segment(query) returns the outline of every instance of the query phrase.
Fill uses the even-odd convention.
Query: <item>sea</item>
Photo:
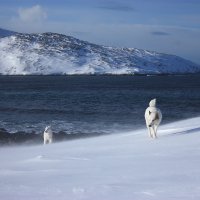
[[[116,134],[139,129],[146,128],[144,117],[144,113],[151,99],[157,98],[157,107],[161,109],[163,116],[163,120],[161,125],[184,119],[200,116],[200,75],[159,76],[137,76],[119,75],[115,76],[103,75],[77,75],[75,76],[0,76],[0,141],[9,142],[17,141],[24,142],[30,138],[34,139],[36,135],[41,137],[46,126],[50,125],[55,135],[62,135],[62,139],[109,134]]]

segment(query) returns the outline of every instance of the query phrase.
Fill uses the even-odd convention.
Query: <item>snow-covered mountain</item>
[[[11,31],[3,29],[0,28],[0,38],[9,36],[17,34],[16,32]]]
[[[77,39],[73,37],[55,33],[31,34],[25,34],[8,31],[0,29],[0,74],[5,75],[23,75],[40,74],[44,75],[51,74],[172,74],[195,73],[200,72],[200,65],[195,64],[178,56],[159,53],[152,51],[143,50],[134,48],[117,48],[98,45]]]

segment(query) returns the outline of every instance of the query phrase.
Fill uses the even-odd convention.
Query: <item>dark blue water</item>
[[[133,130],[139,128],[144,128],[144,112],[149,102],[153,98],[157,98],[157,106],[162,110],[163,116],[163,123],[166,123],[187,118],[198,116],[200,115],[200,76],[195,76],[0,76],[0,127],[12,133],[20,131],[28,132],[42,133],[46,125],[51,125],[54,132],[64,131],[69,134],[100,133],[111,133],[119,131]]]

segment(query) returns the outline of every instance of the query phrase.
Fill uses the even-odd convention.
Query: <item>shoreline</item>
[[[4,146],[8,146],[24,144],[43,144],[43,133],[38,133],[34,132],[28,133],[27,132],[19,131],[15,133],[11,133],[6,130],[2,128],[0,128],[0,147]],[[100,133],[94,133],[90,134],[86,133],[78,133],[68,134],[62,131],[58,132],[53,132],[53,142],[55,143],[59,142],[64,141],[79,139],[93,137],[105,135],[106,134]]]
[[[170,73],[154,74],[130,74],[132,73],[128,74],[105,74],[107,73],[103,74],[16,74],[12,75],[6,74],[0,74],[0,77],[27,77],[25,76],[29,77],[34,76],[32,77],[37,76],[35,77],[40,76],[57,76],[64,77],[62,76],[66,77],[81,76],[137,76],[135,77],[139,76],[143,76],[141,77],[148,76],[199,76],[200,74],[200,72],[197,72],[193,73],[174,73],[176,74]]]

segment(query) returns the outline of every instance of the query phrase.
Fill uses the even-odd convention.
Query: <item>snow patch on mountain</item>
[[[32,34],[13,33],[0,39],[0,74],[5,75],[29,75],[36,74],[34,75],[63,74],[139,74],[179,74],[200,72],[200,66],[182,58],[177,56],[159,53],[152,51],[143,50],[134,48],[117,48],[98,45],[77,39],[70,36],[54,33]]]

